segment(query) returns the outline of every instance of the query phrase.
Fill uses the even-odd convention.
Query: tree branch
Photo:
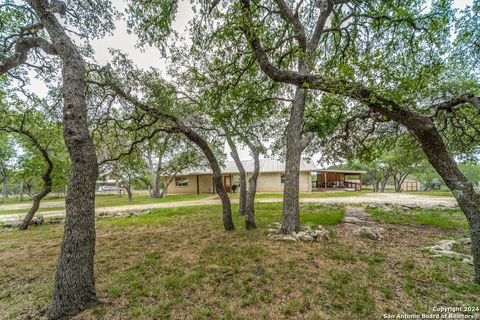
[[[4,74],[10,70],[15,68],[23,64],[27,61],[29,51],[34,48],[40,48],[48,54],[53,55],[57,55],[57,51],[52,44],[43,38],[32,37],[30,38],[21,38],[16,41],[14,54],[10,58],[2,59],[3,60],[0,65],[0,75]]]
[[[441,111],[454,112],[455,108],[460,105],[468,103],[474,107],[480,110],[480,97],[473,94],[465,94],[460,96],[447,101],[446,101],[430,106],[429,109],[435,110],[434,117],[438,116]]]

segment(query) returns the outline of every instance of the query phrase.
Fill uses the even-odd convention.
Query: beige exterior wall
[[[300,175],[300,188],[299,186],[300,192],[310,192],[312,191],[312,187],[311,176],[310,172],[301,172]]]
[[[200,194],[201,193],[213,193],[213,176],[211,175],[199,175]]]
[[[283,192],[284,185],[281,182],[281,173],[260,173],[257,182],[257,192]],[[169,194],[197,194],[197,179],[195,174],[191,176],[187,176],[188,180],[188,186],[181,186],[183,187],[176,186],[175,181],[172,182],[168,189]],[[213,193],[213,180],[212,175],[199,175],[199,189],[200,193]],[[311,177],[309,172],[301,172],[300,177],[299,186],[300,192],[311,192]],[[247,174],[247,184],[249,179],[252,174]]]
[[[167,192],[167,194],[196,194],[197,192],[197,186],[196,175],[194,176],[186,176],[187,179],[188,177],[188,185],[186,186],[176,186],[175,179],[169,186]],[[167,181],[167,177],[164,178],[165,183]]]
[[[260,173],[258,178],[257,185],[257,192],[283,192],[284,186],[281,182],[281,177],[282,173]],[[299,185],[300,192],[311,192],[311,178],[309,172],[300,172]],[[247,183],[251,175],[247,173]]]

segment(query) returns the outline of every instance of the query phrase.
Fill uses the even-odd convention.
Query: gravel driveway
[[[445,197],[395,193],[370,193],[359,196],[333,197],[317,198],[301,198],[300,203],[349,204],[372,203],[379,204],[409,205],[427,208],[441,207],[454,208],[457,204],[456,200],[452,197]],[[175,202],[159,203],[140,205],[119,206],[115,207],[97,208],[96,215],[107,215],[132,211],[139,211],[148,209],[167,208],[187,206],[216,205],[221,204],[220,200],[208,198],[199,200]],[[20,220],[24,214],[20,213],[10,214],[0,215],[0,221],[11,221]],[[41,213],[45,218],[50,217],[65,216],[65,210],[59,210],[57,211],[50,211]],[[23,207],[17,208],[24,205],[26,210],[30,205],[23,204],[19,205],[0,206],[0,210],[11,209],[23,209]],[[282,198],[259,198],[257,202],[265,203],[272,202],[282,202]],[[59,204],[50,202],[45,205],[53,204],[53,208]],[[231,203],[238,203],[237,198]]]

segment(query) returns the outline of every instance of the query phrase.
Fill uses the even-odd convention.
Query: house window
[[[281,179],[281,184],[284,184],[285,182],[285,175],[283,174],[282,173],[280,177]]]
[[[176,177],[175,183],[177,187],[184,187],[188,186],[188,178],[183,176],[179,177]]]

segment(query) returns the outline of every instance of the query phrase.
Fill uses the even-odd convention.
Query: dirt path
[[[359,196],[335,197],[313,198],[305,198],[299,199],[301,203],[339,204],[352,204],[369,203],[403,205],[409,205],[428,208],[435,207],[446,207],[451,208],[456,206],[456,200],[452,197],[427,196],[423,195],[403,194],[388,193],[382,194],[370,193]],[[210,197],[204,199],[198,200],[136,205],[118,206],[116,207],[96,208],[96,215],[107,215],[135,211],[140,211],[150,209],[167,208],[187,206],[216,205],[221,204],[219,198]],[[20,220],[24,214],[22,213],[10,214],[0,215],[0,222]],[[41,212],[44,217],[56,217],[66,215],[64,210]],[[282,198],[260,198],[256,202],[265,203],[282,202]],[[237,198],[231,203],[238,203]],[[7,206],[1,206],[2,209]]]
[[[374,224],[374,223],[371,218],[371,215],[366,212],[363,207],[360,207],[346,206],[344,216],[342,220],[343,223],[351,223],[357,225],[365,225]]]

